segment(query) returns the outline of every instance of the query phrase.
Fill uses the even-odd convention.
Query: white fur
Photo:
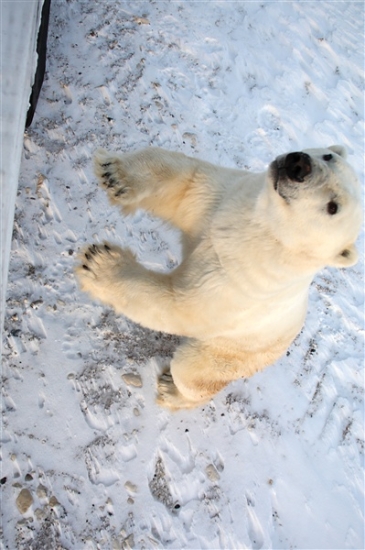
[[[312,149],[304,152],[311,158],[311,172],[302,183],[289,180],[281,174],[278,180],[272,167],[260,174],[223,168],[177,153],[151,148],[135,153],[119,155],[101,150],[95,156],[95,172],[113,204],[119,206],[124,214],[143,208],[168,221],[183,232],[184,256],[181,265],[170,274],[155,273],[138,264],[132,253],[109,244],[88,247],[80,256],[81,262],[76,271],[82,289],[138,323],[152,329],[185,336],[187,340],[178,348],[171,362],[171,372],[160,377],[158,403],[172,409],[196,406],[203,403],[232,380],[251,375],[272,363],[285,351],[302,327],[307,309],[308,289],[315,272],[327,265],[345,267],[356,263],[357,255],[354,245],[361,225],[360,190],[356,176],[344,159],[345,151],[340,145],[325,149]],[[328,213],[327,204],[333,200],[340,206],[335,216]]]

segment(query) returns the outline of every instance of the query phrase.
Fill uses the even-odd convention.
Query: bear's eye
[[[338,204],[334,201],[329,201],[327,205],[327,210],[328,214],[333,215],[334,215],[337,213],[338,209]]]
[[[324,155],[323,156],[323,160],[327,161],[327,162],[331,160],[333,157],[333,155],[331,154],[326,154]]]

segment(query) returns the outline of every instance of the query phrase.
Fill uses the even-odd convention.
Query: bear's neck
[[[283,293],[290,288],[292,293],[293,287],[304,290],[308,288],[315,274],[319,270],[320,266],[316,269],[304,255],[285,248],[275,237],[266,223],[262,220],[254,219],[254,203],[251,210],[237,216],[232,216],[228,219],[224,217],[216,222],[212,230],[212,240],[215,251],[224,270],[235,283],[253,296],[265,298],[267,296],[279,293]]]

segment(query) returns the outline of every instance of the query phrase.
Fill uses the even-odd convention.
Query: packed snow
[[[363,235],[359,241],[360,263],[347,270],[327,269],[318,274],[311,287],[307,323],[284,357],[271,367],[249,379],[234,382],[202,408],[171,413],[155,405],[156,373],[168,362],[178,342],[178,337],[148,331],[84,295],[77,287],[73,272],[78,251],[88,242],[108,240],[133,249],[142,263],[154,270],[169,270],[178,265],[180,254],[178,234],[143,212],[124,219],[109,203],[92,172],[92,154],[99,147],[128,152],[151,145],[186,153],[225,166],[261,171],[280,153],[340,143],[348,148],[349,161],[364,181],[364,97],[363,2],[273,2],[189,1],[53,1],[51,6],[47,73],[33,125],[25,134],[12,244],[3,348],[2,513],[2,545],[8,549],[103,549],[359,549],[364,548],[364,444]]]

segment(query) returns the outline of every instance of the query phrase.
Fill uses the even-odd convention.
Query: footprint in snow
[[[256,513],[254,509],[254,504],[250,497],[246,496],[247,502],[247,510],[248,532],[250,538],[252,546],[250,547],[253,549],[260,549],[264,546],[264,541],[263,530]]]

